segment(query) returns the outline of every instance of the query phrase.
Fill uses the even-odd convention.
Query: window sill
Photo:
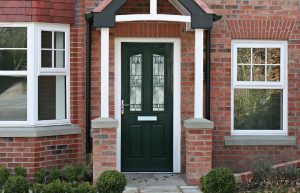
[[[79,127],[80,126],[67,124],[67,125],[47,126],[39,126],[19,127],[0,127],[0,137],[38,137],[57,136],[61,135],[80,134],[81,132],[81,128]]]
[[[294,136],[288,136],[268,135],[242,135],[233,135],[231,136],[225,136],[224,140],[225,144],[225,146],[296,146],[296,137]]]

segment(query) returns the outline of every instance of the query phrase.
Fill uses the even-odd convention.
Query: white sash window
[[[232,67],[233,71],[232,76],[232,134],[246,134],[250,135],[265,134],[287,134],[287,65],[287,43],[280,41],[253,41],[242,40],[238,41],[233,41]]]
[[[1,23],[0,26],[0,126],[21,126],[40,125],[63,124],[70,123],[69,114],[69,39],[70,29],[69,25],[57,24],[29,23]]]

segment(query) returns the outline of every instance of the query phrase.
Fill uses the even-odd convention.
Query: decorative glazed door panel
[[[173,105],[172,63],[173,45],[168,43],[122,43],[122,118],[121,133],[122,137],[121,156],[121,168],[123,172],[173,172],[173,110],[172,103]]]

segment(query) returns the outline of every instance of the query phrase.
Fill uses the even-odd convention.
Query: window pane
[[[53,48],[58,49],[64,49],[65,47],[65,43],[64,45],[65,41],[64,32],[55,32],[55,38],[54,43],[55,41],[55,47]]]
[[[27,78],[25,77],[15,77],[4,76],[0,77],[0,121],[26,121],[27,119]]]
[[[164,104],[165,106],[164,96],[165,82],[164,84],[165,74],[164,76],[165,57],[160,55],[153,55],[153,111],[164,111]]]
[[[0,27],[0,48],[27,48],[27,28],[25,27]]]
[[[267,63],[270,64],[280,64],[280,48],[268,48],[267,51],[268,52],[267,59]]]
[[[42,50],[41,61],[41,65],[42,67],[51,68],[52,66],[52,51],[50,50]]]
[[[142,88],[142,55],[140,54],[138,55],[137,55],[130,57],[130,111],[140,111],[142,110],[141,99],[142,101],[142,96],[141,92]]]
[[[27,51],[25,50],[0,50],[0,70],[19,70],[19,71],[28,69],[27,68]]]
[[[267,75],[267,80],[269,81],[273,81],[277,82],[280,81],[280,66],[273,66],[271,65],[267,67],[268,74]]]
[[[234,129],[237,130],[282,130],[282,90],[272,89],[234,89]]]
[[[252,75],[253,81],[264,81],[265,79],[265,66],[261,65],[256,65],[258,66],[253,66],[253,70]]]
[[[52,47],[52,32],[46,31],[42,31],[42,35],[41,33],[42,38],[41,42],[42,48],[46,48],[51,49]]]
[[[237,51],[238,49],[237,63],[240,64],[250,64],[251,52],[250,48],[238,48]]]
[[[265,64],[265,48],[253,48],[252,59],[252,63],[255,64]]]
[[[59,68],[64,68],[65,66],[65,51],[55,51],[55,60],[54,67]]]
[[[238,69],[237,80],[240,81],[250,81],[251,79],[251,66],[249,65],[238,65]]]
[[[66,119],[66,80],[65,76],[40,76],[38,79],[38,119],[41,120],[59,120]]]

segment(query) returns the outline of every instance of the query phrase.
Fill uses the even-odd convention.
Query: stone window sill
[[[68,124],[69,125],[44,126],[39,126],[33,127],[35,126],[29,127],[0,127],[0,137],[38,137],[57,136],[62,135],[79,134],[81,133],[81,129],[80,127],[76,125],[72,125]]]
[[[267,136],[261,135],[253,135],[255,136],[249,135],[233,135],[231,136],[225,136],[224,140],[225,144],[225,146],[296,146],[296,137],[294,136],[283,136],[271,135]]]

